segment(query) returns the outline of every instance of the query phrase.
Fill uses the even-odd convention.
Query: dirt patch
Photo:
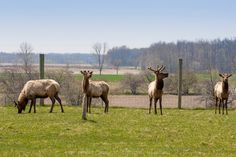
[[[109,98],[110,102],[110,106],[126,107],[143,108],[148,108],[149,106],[149,99],[147,95],[135,95],[137,96],[129,95],[110,95]],[[185,108],[193,109],[196,108],[206,108],[206,105],[204,101],[202,103],[200,100],[201,96],[182,96],[182,107]],[[163,95],[162,102],[163,109],[164,108],[177,108],[178,106],[178,96],[176,95]],[[236,108],[236,102],[234,101],[233,103],[229,105],[229,108]],[[157,105],[159,108],[159,101]]]

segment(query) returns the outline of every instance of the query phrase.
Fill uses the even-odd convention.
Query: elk
[[[105,104],[105,108],[104,112],[106,113],[108,112],[109,104],[108,96],[109,90],[109,86],[106,82],[102,81],[91,81],[90,78],[92,77],[93,71],[81,71],[81,74],[83,74],[82,86],[84,95],[87,99],[86,100],[88,101],[83,103],[87,103],[87,112],[91,113],[91,104],[92,98],[101,98]]]
[[[162,66],[156,70],[152,69],[154,68],[149,67],[148,69],[151,71],[155,74],[155,80],[150,83],[148,87],[148,92],[150,104],[149,105],[149,114],[151,113],[152,101],[154,98],[154,110],[156,115],[157,113],[156,104],[159,98],[160,111],[162,116],[162,98],[164,83],[163,79],[167,77],[168,77],[168,73],[163,73],[163,72],[165,68],[162,64]]]
[[[64,112],[61,102],[61,100],[58,95],[58,94],[60,90],[60,85],[55,80],[49,79],[42,79],[38,80],[31,80],[27,82],[26,83],[23,88],[20,94],[19,93],[18,102],[14,101],[15,104],[18,109],[18,113],[21,113],[23,109],[24,111],[27,104],[30,99],[31,101],[29,112],[30,114],[32,106],[34,106],[34,113],[36,113],[36,98],[45,98],[49,97],[51,99],[52,103],[50,111],[50,114],[53,110],[53,108],[55,103],[55,99],[58,101],[61,107],[61,112]]]
[[[223,111],[223,115],[224,113],[224,107],[226,110],[226,114],[228,114],[227,105],[227,103],[229,95],[229,89],[228,78],[232,76],[232,74],[228,74],[226,73],[224,74],[219,74],[219,75],[222,79],[222,81],[216,83],[215,87],[214,88],[214,93],[216,101],[215,108],[215,114],[217,113],[217,109],[218,101],[219,99],[219,115],[221,112],[221,105],[222,103]]]

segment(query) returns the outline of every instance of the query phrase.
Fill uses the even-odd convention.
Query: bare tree
[[[115,60],[112,64],[116,70],[116,74],[118,75],[119,67],[120,69],[121,60],[117,59],[118,60]]]
[[[61,86],[61,93],[64,99],[67,104],[76,105],[80,105],[82,102],[83,94],[81,90],[81,85],[80,81],[76,80],[76,79],[74,76],[72,71],[68,71],[70,70],[67,68],[65,69],[51,70],[47,70],[46,73],[46,78],[48,78],[56,80]]]
[[[1,104],[5,104],[5,105],[9,104],[13,104],[13,101],[17,99],[18,95],[20,92],[20,91],[24,85],[24,84],[26,81],[26,79],[22,73],[20,73],[20,69],[16,66],[15,66],[11,68],[4,68],[4,70],[2,73],[4,77],[1,77],[0,80],[1,90],[0,88],[1,98]]]
[[[23,69],[25,73],[28,77],[30,79],[32,79],[33,61],[33,48],[29,43],[25,42],[24,42],[20,44],[20,51],[18,55],[19,55],[19,57],[23,63]]]
[[[141,84],[145,83],[143,75],[139,74],[135,74],[127,73],[124,75],[124,78],[121,83],[122,88],[125,89],[130,90],[132,95],[137,95],[138,93],[138,89],[143,85]]]
[[[98,63],[99,74],[101,75],[103,68],[105,57],[105,55],[107,51],[107,45],[106,43],[100,44],[102,43],[98,43],[94,44],[93,48],[95,52],[95,53]]]

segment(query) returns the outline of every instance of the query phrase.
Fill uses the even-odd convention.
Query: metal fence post
[[[179,62],[178,77],[178,108],[181,109],[182,99],[182,65],[183,61],[182,63],[182,58],[179,58]]]
[[[40,59],[40,67],[39,65],[40,69],[39,68],[40,71],[40,79],[44,79],[44,54],[41,54],[39,55]],[[44,105],[44,99],[40,99],[40,105]]]

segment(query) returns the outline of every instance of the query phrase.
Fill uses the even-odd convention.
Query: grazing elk
[[[162,98],[164,83],[163,79],[167,77],[168,77],[168,73],[163,73],[162,71],[166,68],[162,66],[164,65],[161,66],[161,67],[156,70],[155,70],[150,67],[148,69],[154,73],[155,75],[155,80],[149,84],[148,89],[148,93],[150,102],[149,109],[149,114],[151,113],[152,101],[154,98],[154,104],[155,114],[157,114],[156,104],[159,98],[160,111],[162,116]]]
[[[109,90],[109,86],[106,82],[102,81],[94,81],[88,80],[92,77],[93,71],[81,71],[81,74],[83,74],[83,78],[82,82],[83,92],[86,97],[86,99],[88,101],[83,103],[87,103],[87,112],[91,113],[91,104],[92,98],[97,98],[101,97],[101,98],[105,104],[105,108],[104,112],[106,113],[108,112],[109,104],[108,96]]]
[[[60,86],[55,80],[49,79],[43,79],[39,80],[31,80],[26,83],[23,88],[18,98],[18,102],[14,101],[15,104],[18,109],[18,113],[21,113],[25,108],[29,100],[31,100],[31,102],[29,112],[30,114],[32,106],[34,105],[34,113],[36,113],[36,98],[45,98],[49,97],[51,99],[52,103],[50,113],[54,110],[53,109],[55,103],[55,99],[58,101],[61,107],[61,112],[64,112],[61,102],[61,100],[58,95],[58,94],[60,90]]]
[[[215,114],[217,113],[217,109],[218,101],[219,99],[219,115],[221,112],[221,105],[222,103],[223,111],[223,115],[224,113],[224,107],[226,110],[226,114],[228,114],[227,107],[227,103],[229,95],[229,89],[228,78],[232,76],[232,74],[219,74],[219,75],[222,79],[222,81],[216,83],[215,87],[214,88],[214,93],[216,101],[215,108]]]

